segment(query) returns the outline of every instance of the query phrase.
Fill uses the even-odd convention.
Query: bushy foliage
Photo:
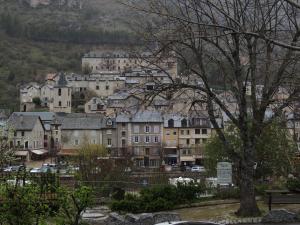
[[[80,186],[74,190],[70,190],[63,188],[59,189],[58,196],[59,212],[56,218],[57,225],[77,225],[81,224],[81,215],[84,210],[88,207],[92,205],[93,201],[92,200],[92,192],[91,188],[84,186]]]
[[[289,178],[286,183],[287,188],[291,191],[295,191],[300,192],[300,179],[298,178]]]
[[[186,203],[190,203],[196,200],[200,194],[204,192],[204,188],[201,184],[195,183],[188,184],[180,184],[177,186],[166,185],[162,186],[156,186],[144,189],[140,191],[139,195],[130,194],[126,194],[123,200],[116,201],[116,200],[111,203],[111,209],[117,211],[121,211],[137,213],[142,212],[151,212],[167,210],[173,209],[177,205]]]
[[[34,97],[32,100],[33,103],[37,106],[41,106],[41,99],[38,97]]]
[[[296,147],[292,138],[286,129],[282,129],[285,125],[278,121],[274,121],[274,122],[265,127],[255,147],[257,151],[256,160],[257,166],[255,174],[256,178],[261,178],[269,176],[285,176],[291,172],[292,168],[291,159],[295,153]],[[221,140],[216,135],[209,140],[205,147],[205,153],[207,157],[205,157],[205,166],[209,171],[209,175],[216,176],[216,166],[219,161],[232,161],[231,157],[227,153]],[[225,133],[226,138],[234,151],[239,155],[241,154],[242,144],[239,131],[233,126],[229,126]],[[232,162],[237,166],[239,162]]]
[[[240,190],[237,188],[228,188],[226,189],[218,190],[215,195],[214,197],[218,199],[239,199],[240,197]]]
[[[255,186],[255,191],[257,195],[264,196],[266,194],[265,191],[270,188],[268,184],[258,184],[256,185]]]
[[[28,185],[23,186],[7,185],[2,185],[0,189],[0,198],[1,202],[0,207],[0,220],[3,224],[18,225],[28,225],[37,224],[42,221],[48,216],[51,211],[51,207],[43,201],[41,199],[40,193],[41,193],[39,185]]]

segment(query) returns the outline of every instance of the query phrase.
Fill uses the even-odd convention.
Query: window
[[[17,141],[17,146],[20,146],[20,141]]]
[[[148,133],[150,132],[150,126],[146,125],[145,128],[145,132]]]
[[[106,132],[106,134],[112,134],[112,130],[110,129],[109,128]]]
[[[184,135],[184,130],[181,130],[181,135]]]
[[[99,90],[99,86],[97,84],[96,89],[97,90]]]
[[[154,138],[154,142],[157,143],[158,143],[158,136],[155,136]]]
[[[176,135],[177,133],[175,129],[173,132],[173,135]]]
[[[112,125],[112,120],[110,119],[108,119],[106,123],[109,127],[110,126]]]
[[[139,133],[139,126],[137,125],[135,125],[133,131],[134,129],[134,133]]]
[[[59,106],[62,106],[62,102],[60,100],[58,103]]]
[[[181,121],[181,126],[183,127],[187,127],[187,121],[188,120],[184,119],[182,120]]]
[[[195,134],[200,134],[200,129],[195,129]]]
[[[200,144],[200,139],[198,138],[195,139],[195,144]]]
[[[150,149],[149,148],[145,148],[145,155],[149,155],[150,151]]]
[[[75,141],[75,145],[79,145],[79,140],[76,139]]]
[[[139,137],[137,136],[134,137],[134,142],[137,143],[139,142]]]
[[[122,131],[121,135],[122,133],[122,137],[125,137],[126,135],[126,131]]]
[[[138,147],[134,147],[134,155],[143,155],[143,151]]]
[[[202,129],[202,134],[207,134],[207,129]]]
[[[58,139],[57,137],[55,140],[55,141],[57,144],[59,140]]]
[[[174,121],[175,120],[171,119],[169,120],[168,121],[168,127],[170,128],[174,127]]]
[[[25,135],[25,132],[23,130],[21,133],[22,137],[26,136]]]
[[[17,132],[15,130],[14,134],[15,138],[17,136]]]
[[[186,134],[189,135],[190,133],[190,131],[188,130],[186,130]]]
[[[150,137],[148,136],[145,137],[145,142],[148,143],[150,142]]]
[[[62,91],[61,93],[61,88],[59,88],[58,91],[58,96],[62,96],[61,95]]]
[[[55,131],[55,134],[58,135],[58,131]]]
[[[121,143],[122,147],[125,147],[126,145],[126,140],[124,139],[122,139]]]
[[[190,143],[190,139],[186,139],[186,144],[189,145]]]
[[[107,145],[110,146],[111,146],[112,142],[111,144],[111,139],[109,137],[107,140]]]
[[[150,159],[149,164],[150,167],[159,167],[159,160],[154,159]]]
[[[136,159],[136,166],[140,167],[144,167],[144,160],[140,159]]]
[[[106,85],[106,90],[109,90],[109,85]]]
[[[122,125],[122,127],[125,127],[126,125],[127,124],[123,122]]]

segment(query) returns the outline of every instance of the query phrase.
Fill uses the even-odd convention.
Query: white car
[[[197,222],[189,221],[191,222],[187,221],[177,221],[173,222],[166,222],[155,224],[156,225],[218,225],[220,224],[209,222],[204,221],[200,222],[202,221]]]
[[[194,165],[191,169],[191,172],[205,172],[206,171],[204,167],[202,166],[195,165],[195,167]]]
[[[41,171],[41,169],[39,168],[32,168],[30,171],[30,173],[40,173]]]

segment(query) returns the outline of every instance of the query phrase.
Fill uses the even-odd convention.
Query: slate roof
[[[55,116],[55,113],[51,112],[13,112],[17,115],[25,115],[38,116],[40,117],[42,121],[52,121]]]
[[[134,53],[129,53],[125,51],[120,50],[118,51],[94,51],[84,54],[83,58],[135,58],[139,57],[139,55]],[[149,57],[153,55],[149,52],[145,52],[147,51],[141,53],[142,58],[143,57]]]
[[[64,73],[60,73],[59,75],[59,79],[57,83],[56,87],[63,87],[67,86],[68,83],[65,77]]]
[[[57,118],[58,120],[61,124],[61,129],[64,130],[97,130],[102,128],[103,126],[103,116],[97,115],[77,113],[72,113],[70,114],[57,114]]]
[[[125,122],[142,123],[146,123],[150,122],[157,123],[161,123],[164,121],[160,112],[152,111],[140,111],[136,113],[131,115],[125,114],[121,114],[117,116],[116,121],[117,122]]]
[[[37,121],[40,120],[39,116],[35,115],[18,115],[15,113],[13,113],[10,117],[7,123],[9,127],[11,127],[16,130],[24,130],[31,131],[34,127]]]

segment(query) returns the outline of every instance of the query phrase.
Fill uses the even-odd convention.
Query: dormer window
[[[112,126],[112,120],[110,119],[108,119],[106,123],[106,125],[111,126]]]
[[[181,126],[183,127],[187,127],[187,120],[186,119],[182,119],[181,122]]]
[[[172,119],[168,120],[168,127],[170,127],[170,128],[174,127],[174,121],[175,120]]]

